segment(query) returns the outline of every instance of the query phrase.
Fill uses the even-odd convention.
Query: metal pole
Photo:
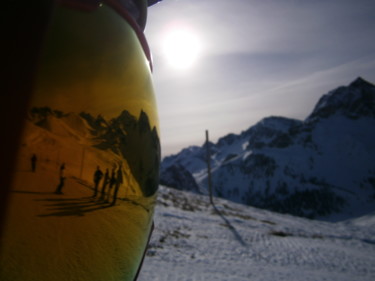
[[[212,205],[214,204],[213,201],[212,186],[211,173],[211,156],[209,146],[209,134],[207,129],[206,131],[206,154],[207,168],[208,182],[208,186],[209,192],[210,202]]]

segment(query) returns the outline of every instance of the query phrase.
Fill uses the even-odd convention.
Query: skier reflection
[[[109,200],[112,189],[116,182],[116,179],[115,166],[112,170],[110,179],[109,180],[109,187],[107,196],[107,200],[105,201],[108,201]]]
[[[105,196],[106,187],[108,184],[110,180],[109,175],[109,169],[107,168],[105,173],[104,176],[103,182],[102,186],[100,199],[103,200],[104,200]]]
[[[62,193],[62,189],[64,186],[66,177],[65,176],[65,163],[61,163],[63,164],[60,167],[59,178],[60,176],[60,181],[55,192],[57,194],[62,194],[63,192]]]
[[[97,168],[94,174],[94,178],[93,176],[94,182],[94,192],[93,197],[96,197],[98,190],[98,186],[103,176],[103,172],[101,171],[99,166],[97,166]]]
[[[113,202],[112,200],[111,206],[115,205],[117,199],[117,195],[119,190],[120,185],[123,183],[122,164],[121,163],[117,171],[116,176],[116,183],[113,196]]]
[[[33,154],[31,158],[31,168],[32,172],[35,172],[36,168],[37,157],[36,154]]]

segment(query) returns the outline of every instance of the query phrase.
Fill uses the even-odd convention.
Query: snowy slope
[[[215,198],[215,208],[208,204],[208,197],[168,188],[161,186],[155,220],[156,228],[138,281],[161,280],[197,281],[226,280],[242,281],[273,280],[328,280],[332,281],[375,280],[375,215],[371,214],[354,220],[337,223],[317,221],[275,213],[238,204],[222,199]]]
[[[216,144],[210,143],[213,188],[216,195],[233,201],[284,213],[313,218],[319,217],[340,219],[362,215],[375,210],[375,86],[359,78],[347,86],[338,88],[325,95],[319,100],[312,113],[303,121],[280,117],[267,117],[239,135],[230,134],[220,139]],[[189,178],[186,174],[186,170],[190,172],[203,194],[207,188],[207,174],[205,160],[206,146],[186,148],[179,153],[165,158],[162,163],[161,182],[168,186],[177,187],[191,186],[195,183],[183,181]],[[184,168],[184,177],[177,176],[180,167]],[[175,174],[166,173],[167,169]]]

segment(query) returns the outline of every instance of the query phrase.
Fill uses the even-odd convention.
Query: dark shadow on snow
[[[44,205],[50,213],[47,213],[38,215],[39,217],[60,216],[82,216],[90,212],[101,210],[112,207],[117,206],[106,200],[97,199],[93,197],[84,197],[80,198],[57,198],[37,199],[36,201],[50,202]],[[143,209],[147,212],[150,212],[150,209],[135,201],[124,198],[119,198],[121,201],[132,204]]]
[[[102,210],[106,208],[111,207],[111,204],[105,201],[99,201],[92,197],[85,197],[81,198],[60,198],[62,199],[57,198],[43,199],[37,200],[40,201],[53,202],[45,205],[50,213],[42,214],[38,215],[39,217],[60,216],[82,216],[86,213],[93,212],[93,211]]]
[[[214,203],[213,205],[212,205],[216,213],[221,217],[225,224],[225,226],[229,228],[235,237],[238,242],[243,246],[246,247],[247,245],[246,243],[236,229],[224,215],[215,205]]]
[[[10,192],[15,193],[31,194],[53,194],[53,192],[39,192],[35,191],[19,190],[13,190]]]

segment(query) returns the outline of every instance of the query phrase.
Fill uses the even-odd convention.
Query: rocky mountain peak
[[[356,79],[351,83],[350,83],[349,87],[357,87],[355,88],[362,87],[373,87],[375,86],[361,77],[359,77]]]
[[[364,116],[375,117],[375,86],[362,78],[359,77],[347,86],[343,86],[331,91],[322,97],[318,102],[310,116],[307,119],[307,121],[313,121],[318,118],[326,118],[334,114],[340,114],[352,119],[357,119]]]

